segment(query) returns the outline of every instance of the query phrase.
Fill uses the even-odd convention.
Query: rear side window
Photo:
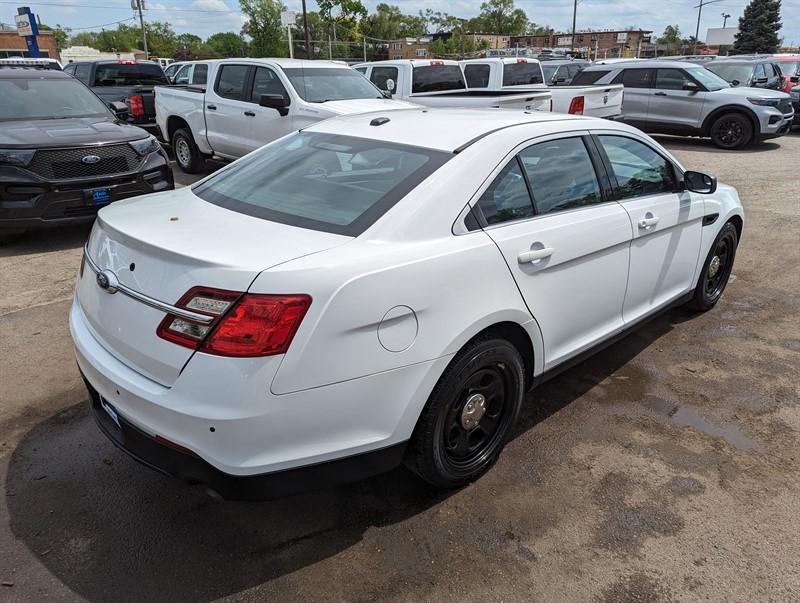
[[[374,67],[370,76],[370,80],[381,90],[388,90],[387,80],[392,79],[396,84],[398,76],[398,69],[395,67],[378,67]]]
[[[78,64],[75,68],[74,76],[78,79],[87,84],[89,80],[91,68],[89,64]]]
[[[461,68],[457,65],[432,65],[430,66],[424,66],[414,67],[412,71],[413,72],[412,93],[421,93],[442,91],[461,90],[466,88],[465,82]]]
[[[578,137],[569,137],[535,144],[522,151],[519,155],[529,181],[537,214],[543,214],[590,205],[602,201],[599,183],[588,151],[582,138]]]
[[[241,100],[245,100],[245,86],[249,67],[246,65],[222,65],[219,70],[219,75],[217,80],[216,91],[219,96],[232,99]]]
[[[207,83],[208,69],[208,65],[204,64],[196,64],[192,76],[192,84],[197,85],[204,85]]]
[[[601,135],[599,139],[612,167],[612,170],[617,181],[618,189],[622,199],[662,193],[674,192],[676,188],[676,179],[675,170],[671,162],[643,143],[629,138],[619,136]]]
[[[299,227],[352,236],[357,236],[378,219],[393,205],[453,156],[449,153],[374,140],[318,133],[299,132],[265,146],[194,187],[192,192],[210,203],[251,216]]]
[[[610,72],[610,70],[593,70],[587,71],[585,70],[577,74],[572,82],[573,85],[590,85],[595,83]]]
[[[518,160],[516,157],[504,167],[502,171],[482,195],[477,204],[489,225],[532,217],[534,213],[528,188]]]
[[[144,85],[160,85],[169,83],[160,65],[147,63],[124,63],[102,63],[97,65],[95,73],[95,86],[121,86]]]
[[[505,64],[503,70],[503,86],[512,86],[538,84],[543,83],[543,77],[541,67],[538,63],[520,62],[519,63]]]
[[[627,88],[652,88],[654,71],[653,69],[625,69],[615,77],[612,83],[616,84],[621,83]]]
[[[464,74],[468,88],[484,88],[489,86],[490,66],[481,64],[469,64],[464,67]]]

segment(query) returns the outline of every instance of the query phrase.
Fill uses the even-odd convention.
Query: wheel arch
[[[171,142],[174,134],[177,130],[182,129],[187,129],[191,134],[191,129],[187,121],[183,118],[179,116],[173,115],[168,117],[167,122],[167,128],[166,137],[167,141]]]
[[[728,113],[737,113],[745,116],[749,119],[753,129],[753,137],[756,138],[761,134],[760,122],[754,112],[746,107],[738,105],[726,105],[713,110],[705,119],[702,126],[703,135],[710,136],[710,129],[715,120],[722,115]]]
[[[736,229],[737,233],[737,241],[741,241],[742,234],[743,230],[743,219],[739,214],[734,214],[726,221],[733,224]]]

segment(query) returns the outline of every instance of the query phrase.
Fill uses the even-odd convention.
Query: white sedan
[[[517,419],[526,389],[668,306],[688,302],[703,311],[717,304],[729,278],[744,220],[737,192],[705,174],[685,170],[664,148],[634,128],[598,119],[523,111],[413,109],[335,118],[291,134],[248,155],[189,188],[120,201],[101,210],[87,243],[70,318],[71,332],[99,427],[114,443],[148,465],[233,498],[265,498],[368,476],[405,463],[425,480],[439,487],[456,487],[480,476],[496,461]]]

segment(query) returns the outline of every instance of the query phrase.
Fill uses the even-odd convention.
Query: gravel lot
[[[449,495],[430,491],[403,469],[351,486],[264,503],[229,503],[143,468],[115,449],[94,426],[74,361],[66,323],[72,287],[88,227],[32,234],[0,250],[0,482],[0,600],[206,600],[227,597],[236,600],[499,600],[588,601],[800,600],[800,268],[800,203],[797,192],[800,132],[743,152],[721,152],[702,140],[661,139],[688,167],[709,171],[738,188],[746,210],[745,230],[732,281],[717,309],[698,317],[678,308],[657,318],[627,338],[533,392],[515,436],[496,467],[479,482]]]

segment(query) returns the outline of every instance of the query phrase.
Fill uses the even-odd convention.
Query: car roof
[[[693,64],[691,62],[683,61],[659,60],[634,60],[630,61],[623,61],[607,64],[595,64],[585,70],[595,70],[600,69],[607,70],[611,69],[634,68],[642,69],[649,68],[674,68],[685,69]]]
[[[218,59],[214,61],[223,64],[248,62],[253,63],[262,63],[266,65],[276,65],[282,68],[349,68],[346,64],[338,62],[323,60],[292,59],[286,58],[259,58],[243,57],[241,58]]]
[[[336,117],[309,126],[304,131],[325,133],[371,139],[450,152],[454,152],[476,140],[496,131],[522,124],[541,124],[544,131],[549,123],[560,121],[569,122],[585,121],[588,129],[594,121],[606,128],[613,127],[608,121],[579,116],[545,112],[502,109],[478,109],[421,108],[381,111]],[[370,125],[377,118],[387,118],[379,125]]]
[[[40,69],[18,65],[6,65],[0,64],[0,79],[74,79],[72,76],[60,70]]]
[[[354,65],[354,67],[363,66],[399,65],[410,65],[413,67],[420,67],[429,66],[435,63],[437,65],[443,65],[458,66],[460,62],[450,59],[394,59],[390,60],[362,62]],[[485,60],[493,60],[491,59],[482,59]]]
[[[458,62],[461,63],[500,63],[504,64],[527,63],[539,63],[539,60],[535,58],[521,57],[489,57],[485,58],[468,59]]]
[[[716,60],[713,64],[745,64],[768,63],[776,62],[774,58],[770,57],[724,57]]]

